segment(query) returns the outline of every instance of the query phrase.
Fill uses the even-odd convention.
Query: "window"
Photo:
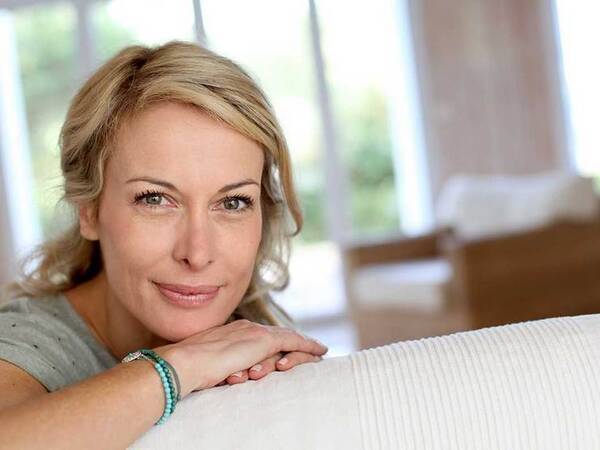
[[[44,235],[48,237],[62,227],[65,216],[55,213],[55,206],[61,194],[58,139],[61,126],[68,107],[68,101],[74,95],[76,88],[76,65],[74,36],[76,28],[76,15],[72,6],[65,2],[16,9],[13,15],[19,62],[19,67],[26,111],[26,127],[29,133],[29,147],[34,175],[33,191]]]
[[[564,86],[566,95],[567,113],[571,126],[571,150],[575,167],[582,174],[595,177],[600,192],[600,131],[597,118],[600,110],[600,64],[595,56],[597,50],[595,45],[600,39],[600,31],[597,24],[600,11],[600,3],[578,0],[556,0],[556,10],[563,64]]]
[[[168,2],[157,0],[111,0],[109,1],[95,3],[92,10],[92,20],[99,62],[103,62],[125,46],[140,43],[147,45],[157,45],[173,39],[188,40],[194,40],[194,15],[192,2],[188,0],[172,0]],[[160,26],[155,25],[160,22]]]
[[[391,53],[390,42],[395,36],[393,25],[394,11],[392,1],[372,2],[368,5],[357,2],[345,2],[341,0],[318,1],[318,10],[321,27],[321,35],[327,73],[327,80],[331,90],[334,115],[336,122],[341,154],[347,168],[352,228],[352,233],[356,238],[398,231],[400,220],[396,195],[390,126],[390,75],[399,56]]]

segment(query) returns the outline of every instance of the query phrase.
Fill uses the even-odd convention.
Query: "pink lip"
[[[210,303],[217,295],[220,289],[220,286],[193,286],[195,287],[176,285],[170,285],[155,283],[159,291],[168,302],[174,305],[185,308],[193,308],[202,307]]]
[[[216,293],[220,286],[203,285],[193,286],[183,285],[169,284],[159,283],[155,283],[160,287],[184,295],[209,294]]]

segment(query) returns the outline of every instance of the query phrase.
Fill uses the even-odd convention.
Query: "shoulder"
[[[33,338],[37,336],[47,337],[54,335],[57,342],[62,342],[62,334],[69,334],[75,332],[72,321],[65,307],[62,297],[57,295],[37,298],[23,297],[15,298],[0,304],[0,334],[4,339],[8,336],[16,336]]]
[[[56,306],[56,298],[46,298],[34,299],[26,297],[20,297],[4,302],[0,305],[0,338],[9,340],[9,336],[30,337],[42,334],[46,335],[47,332],[57,327],[62,322],[58,315],[59,312]]]
[[[92,375],[105,368],[102,360],[91,344],[90,337],[67,304],[63,296],[58,295],[41,298],[21,297],[0,304],[0,359],[6,360],[28,372],[44,385],[48,391],[56,390]]]

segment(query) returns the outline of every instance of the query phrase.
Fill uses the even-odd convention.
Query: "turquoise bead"
[[[141,352],[148,357],[151,361],[160,377],[164,392],[165,400],[165,407],[162,415],[155,425],[163,424],[171,414],[172,414],[179,399],[175,385],[175,380],[177,375],[173,373],[172,369],[167,362],[154,352],[148,349],[142,349]]]

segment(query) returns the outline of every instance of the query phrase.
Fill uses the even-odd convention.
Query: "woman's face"
[[[116,149],[107,164],[104,176],[105,184],[100,199],[97,222],[80,217],[82,234],[89,239],[99,239],[109,288],[108,295],[151,332],[170,341],[177,341],[208,328],[223,324],[238,305],[250,282],[261,237],[262,222],[260,197],[263,154],[258,144],[212,119],[190,106],[165,102],[151,107],[126,124],[119,132]]]

